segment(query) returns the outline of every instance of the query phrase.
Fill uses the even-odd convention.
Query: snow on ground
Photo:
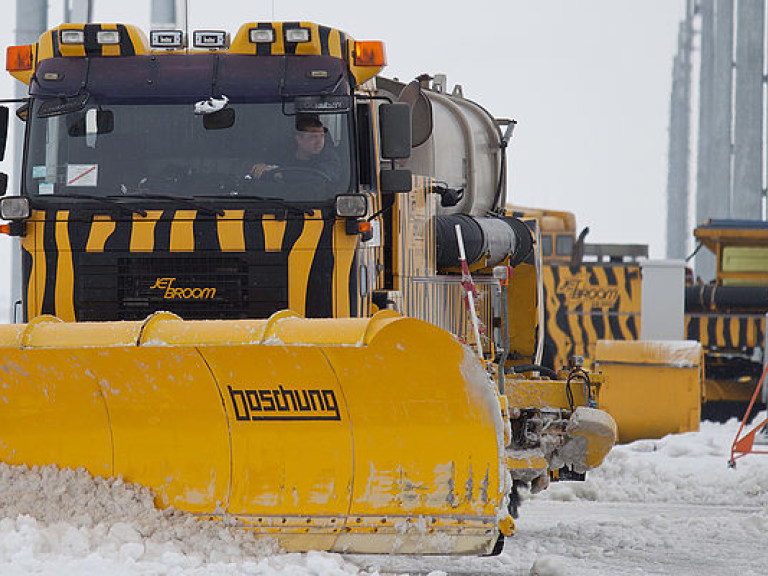
[[[504,552],[498,558],[472,559],[378,559],[367,557],[364,566],[383,570],[418,571],[423,573],[439,569],[451,574],[506,574],[550,576],[647,575],[702,576],[715,575],[763,576],[768,573],[768,455],[751,455],[739,460],[735,469],[727,468],[731,445],[740,424],[732,420],[725,424],[702,422],[700,432],[668,436],[659,440],[638,442],[614,448],[600,468],[588,474],[586,481],[556,483],[540,494],[527,496],[521,508],[515,537],[507,539]]]
[[[81,471],[61,471],[54,468],[31,469],[0,465],[0,574],[134,574],[299,576],[399,574],[501,574],[555,576],[664,574],[705,576],[710,574],[747,576],[768,574],[768,456],[749,456],[739,461],[736,469],[726,468],[730,446],[739,424],[733,421],[725,424],[702,423],[701,431],[616,447],[601,468],[589,474],[586,481],[554,484],[542,494],[525,496],[515,537],[508,539],[503,554],[494,558],[480,558],[344,556],[324,553],[280,554],[270,542],[256,541],[242,531],[216,523],[201,522],[184,513],[155,510],[149,491],[115,480],[93,479]]]
[[[48,574],[53,575],[98,574],[131,575],[135,574],[206,575],[251,574],[265,576],[281,575],[300,576],[358,574],[358,569],[337,555],[323,553],[297,554],[278,554],[274,542],[254,539],[248,533],[213,522],[199,521],[191,515],[171,510],[156,510],[149,490],[117,480],[94,479],[84,471],[60,470],[53,467],[34,468],[12,467],[0,464],[0,574]]]

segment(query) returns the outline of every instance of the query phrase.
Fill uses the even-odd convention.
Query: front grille
[[[157,254],[85,254],[81,256],[75,296],[78,320],[140,320],[159,310],[173,312],[186,319],[215,319],[264,318],[288,305],[287,256],[281,253],[259,253],[233,256],[222,254],[191,254],[179,255]]]

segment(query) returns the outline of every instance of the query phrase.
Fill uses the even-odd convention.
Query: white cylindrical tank
[[[411,158],[404,162],[403,166],[411,169],[415,175],[429,176],[451,188],[464,188],[464,196],[458,205],[449,208],[439,207],[439,214],[463,213],[482,217],[495,207],[505,206],[506,184],[502,169],[501,131],[493,116],[481,106],[463,97],[458,86],[451,95],[444,92],[444,77],[438,77],[440,81],[435,81],[430,89],[421,87],[420,95],[413,83],[407,87],[398,82],[380,79],[380,86],[411,105],[414,125],[414,145]],[[420,138],[417,134],[428,135],[427,139]]]

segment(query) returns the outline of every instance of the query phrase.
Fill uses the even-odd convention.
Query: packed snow
[[[700,432],[670,436],[654,441],[640,441],[613,449],[602,467],[590,473],[586,481],[553,484],[543,493],[525,496],[515,536],[507,540],[504,552],[499,557],[481,558],[347,556],[325,553],[281,554],[273,542],[253,539],[248,533],[218,522],[199,521],[190,515],[171,510],[156,510],[150,491],[118,480],[93,479],[83,471],[59,470],[52,467],[33,469],[0,465],[0,574],[133,574],[297,576],[415,574],[438,576],[457,574],[503,574],[553,576],[656,574],[695,575],[762,575],[768,573],[768,456],[752,455],[740,460],[735,470],[727,468],[730,446],[739,425],[734,419],[726,424],[702,423]]]

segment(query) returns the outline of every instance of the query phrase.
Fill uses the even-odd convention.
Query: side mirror
[[[27,122],[29,115],[30,105],[28,101],[22,105],[16,110],[16,115],[22,122]]]
[[[3,105],[0,109],[0,162],[4,159],[8,133],[9,119],[9,108]],[[6,177],[6,186],[7,184],[7,175]]]
[[[4,196],[5,195],[7,191],[8,181],[8,175],[4,173],[0,173],[0,196]]]
[[[429,99],[422,90],[419,80],[414,80],[403,89],[398,97],[398,101],[407,103],[411,109],[412,123],[412,147],[415,148],[425,143],[431,135],[433,130],[433,117],[432,106]]]
[[[102,134],[111,133],[114,129],[114,116],[112,111],[108,110],[99,110],[92,108],[84,114],[79,115],[75,118],[71,119],[68,124],[68,134],[72,137],[82,137],[91,134]]]
[[[391,170],[383,170],[380,174],[380,191],[383,193],[407,193],[412,191],[412,174],[410,169],[393,169]]]
[[[411,154],[411,112],[408,104],[401,102],[384,104],[379,107],[380,120],[379,122],[382,157],[388,159],[400,159],[409,158]]]

